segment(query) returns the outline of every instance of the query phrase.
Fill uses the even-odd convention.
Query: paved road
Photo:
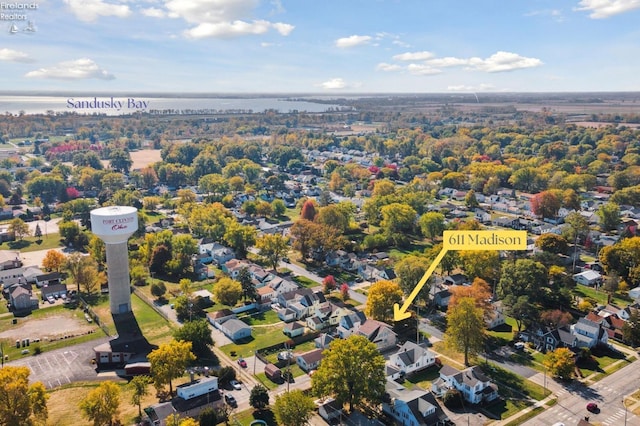
[[[557,422],[563,422],[568,425],[574,425],[582,418],[589,416],[590,422],[607,426],[625,425],[625,410],[622,404],[623,397],[637,391],[640,386],[640,369],[635,362],[606,377],[589,387],[576,382],[554,392],[558,398],[558,403],[541,414],[522,424],[530,426],[545,426],[552,425]],[[626,412],[626,425],[640,425],[640,418],[632,413]],[[590,402],[595,402],[602,411],[596,414],[587,412],[586,404]]]

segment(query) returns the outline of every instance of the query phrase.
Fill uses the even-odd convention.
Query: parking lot
[[[31,369],[30,382],[41,381],[48,390],[65,384],[78,381],[95,380],[98,376],[94,366],[90,363],[94,356],[93,347],[108,341],[108,338],[102,338],[80,344],[43,353],[7,363],[7,365],[18,366],[27,366]]]

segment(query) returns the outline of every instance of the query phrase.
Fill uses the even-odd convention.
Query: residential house
[[[270,281],[268,285],[272,288],[276,295],[276,297],[282,294],[293,291],[300,288],[300,286],[294,282],[290,280],[280,277],[276,277]]]
[[[277,295],[274,289],[269,285],[256,289],[257,295],[260,303],[263,304],[267,304],[272,303],[276,296]]]
[[[318,368],[323,357],[322,352],[323,354],[323,349],[314,349],[307,352],[301,354],[296,357],[296,362],[300,367],[304,371],[308,373],[312,370],[316,370]]]
[[[43,274],[35,277],[35,283],[37,287],[41,287],[60,283],[62,278],[60,272],[52,272],[50,273]]]
[[[633,313],[638,311],[639,308],[640,310],[640,304],[636,303],[629,305],[622,309],[619,309],[616,313],[616,315],[620,318],[625,321],[628,321]]]
[[[32,296],[32,291],[28,289],[21,285],[17,285],[13,287],[10,293],[9,302],[11,306],[14,311],[24,311],[28,310],[37,309],[39,305],[38,299]],[[29,284],[29,288],[31,287]]]
[[[6,270],[18,268],[22,267],[22,262],[20,259],[20,252],[14,251],[4,250],[0,250],[0,270]]]
[[[492,329],[504,324],[505,324],[505,318],[504,309],[502,305],[502,301],[497,301],[492,303],[492,311],[489,317],[485,318],[485,322],[487,326],[487,329]]]
[[[379,351],[384,351],[395,347],[397,342],[397,336],[393,331],[390,326],[382,322],[375,320],[369,319],[362,323],[356,332],[358,334],[367,337],[368,340],[376,344]]]
[[[277,301],[284,309],[288,309],[295,312],[295,319],[304,319],[309,315],[313,306],[317,304],[325,302],[326,300],[324,296],[321,292],[314,292],[307,288],[298,288],[295,290],[277,295]]]
[[[315,316],[309,316],[306,320],[306,324],[309,329],[313,331],[320,331],[329,325],[327,324],[329,323],[325,323],[321,317]]]
[[[628,296],[634,300],[640,298],[640,286],[638,287],[636,287],[630,290],[629,289]]]
[[[444,284],[449,285],[467,285],[469,284],[469,280],[467,276],[463,274],[452,274],[454,275],[449,275],[444,278],[443,280]]]
[[[422,370],[435,364],[436,357],[434,353],[410,341],[407,341],[400,347],[398,351],[389,357],[388,363],[397,367],[401,374],[408,374]]]
[[[432,392],[440,397],[444,396],[447,390],[452,389],[456,389],[461,392],[465,401],[469,403],[476,404],[492,401],[498,398],[498,388],[482,371],[479,366],[473,366],[461,371],[445,364],[440,370],[438,379],[432,383]]]
[[[597,323],[585,318],[580,318],[577,323],[572,325],[571,328],[572,333],[575,339],[574,347],[584,347],[593,348],[602,345],[606,346],[608,343],[608,335],[601,323]]]
[[[218,324],[218,329],[230,339],[235,342],[247,338],[251,336],[251,327],[246,324],[238,319],[233,318],[227,320],[222,323]]]
[[[330,346],[329,345],[336,339],[327,333],[321,333],[315,340],[314,338],[315,347],[321,349],[326,349]]]
[[[322,419],[326,421],[329,424],[333,424],[341,418],[343,414],[342,410],[342,406],[333,398],[328,398],[322,402],[318,404],[318,413]]]
[[[406,426],[436,426],[450,424],[447,416],[439,405],[435,397],[432,393],[417,387],[411,390],[405,388],[392,382],[387,382],[385,398],[383,398],[382,411],[395,420],[395,424]]]
[[[291,338],[300,336],[304,334],[305,330],[305,325],[302,323],[298,321],[294,321],[287,324],[283,327],[283,333]]]
[[[0,243],[8,241],[14,241],[15,239],[15,233],[10,229],[12,228],[8,225],[0,225]]]
[[[235,313],[228,309],[220,309],[222,310],[207,313],[207,319],[212,326],[218,328],[218,325],[230,319],[237,318]]]
[[[583,285],[592,287],[593,286],[598,286],[602,281],[602,276],[599,272],[592,270],[584,270],[584,271],[573,275],[573,280],[577,283]]]
[[[505,228],[515,229],[519,227],[519,222],[518,218],[509,217],[503,216],[491,220],[493,221],[491,222],[493,226],[497,226]],[[495,210],[496,206],[494,206]]]
[[[439,291],[434,294],[433,299],[435,305],[440,309],[447,308],[452,294],[448,289],[444,289]]]
[[[491,221],[491,215],[487,212],[484,210],[480,209],[476,209],[474,213],[474,218],[479,222],[483,224],[490,223]]]
[[[531,342],[538,351],[545,352],[553,351],[560,347],[572,347],[575,340],[571,330],[565,327],[559,328],[540,328],[533,330],[528,330],[520,333],[520,338],[526,342]]]
[[[354,333],[360,328],[361,324],[365,322],[366,318],[364,312],[356,311],[342,317],[339,322],[337,329],[338,336],[343,339],[347,338]]]

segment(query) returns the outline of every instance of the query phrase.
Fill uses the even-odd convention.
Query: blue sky
[[[639,91],[640,83],[640,0],[120,0],[3,0],[0,17],[0,90],[34,90],[126,92],[305,93],[347,94],[351,93],[551,91]],[[24,31],[31,19],[36,32]],[[8,32],[14,22],[19,32]]]

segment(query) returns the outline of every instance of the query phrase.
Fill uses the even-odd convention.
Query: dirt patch
[[[146,167],[154,163],[162,161],[161,154],[161,150],[157,149],[157,150],[148,149],[150,150],[146,150],[134,151],[130,152],[130,156],[133,163],[131,168],[132,170],[141,169]],[[106,169],[109,167],[109,160],[103,160],[102,163]]]
[[[70,315],[57,314],[49,317],[33,319],[34,318],[19,319],[17,324],[10,329],[0,333],[0,338],[18,339],[27,338],[33,339],[36,338],[52,340],[65,336],[73,336],[85,334],[95,328],[90,325]]]

